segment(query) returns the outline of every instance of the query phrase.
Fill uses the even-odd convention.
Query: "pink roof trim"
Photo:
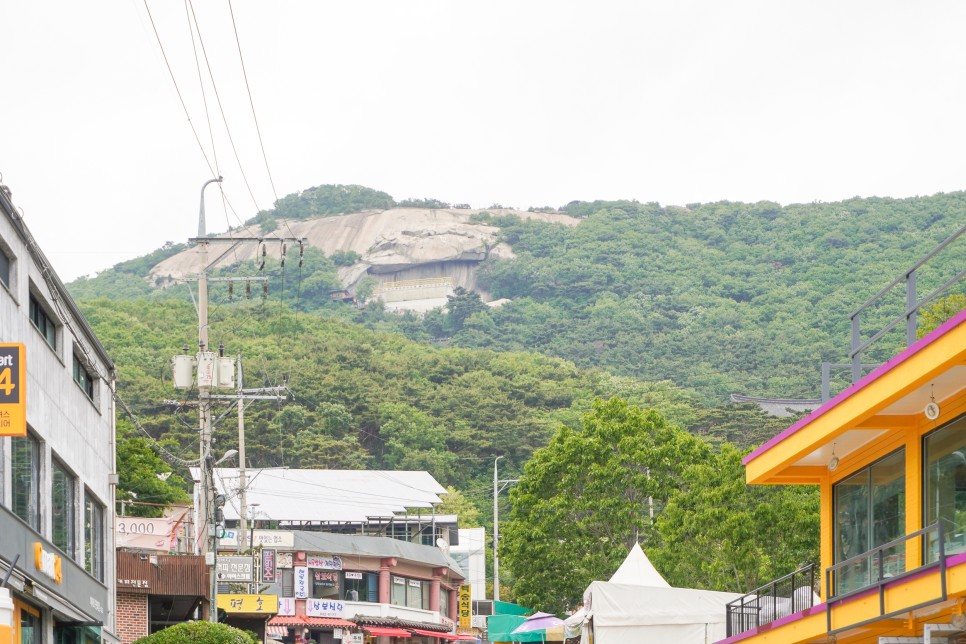
[[[848,388],[811,413],[771,439],[743,458],[743,464],[747,464],[793,434],[804,428],[819,417],[826,413],[919,352],[959,325],[966,321],[966,309],[948,320],[936,329],[867,375],[853,386]]]

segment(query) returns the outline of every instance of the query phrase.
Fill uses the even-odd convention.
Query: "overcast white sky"
[[[386,191],[396,198],[431,197],[483,207],[496,203],[523,208],[583,200],[624,198],[675,204],[721,200],[797,202],[865,196],[903,197],[966,189],[966,4],[960,0],[931,2],[857,1],[586,0],[305,1],[232,0],[234,16],[271,174],[278,197],[324,183],[355,183]],[[231,210],[224,208],[215,187],[208,188],[208,231],[220,232],[271,206],[275,198],[262,156],[243,79],[227,0],[195,1],[194,10],[229,129],[242,164],[240,171],[203,61],[208,112],[206,116],[183,0],[146,0],[189,114],[182,107],[142,0],[18,0],[0,7],[0,67],[4,97],[0,115],[0,173],[40,244],[65,282],[196,235],[200,185],[220,170]]]

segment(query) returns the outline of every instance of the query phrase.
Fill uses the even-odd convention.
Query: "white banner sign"
[[[278,615],[283,616],[295,616],[295,607],[296,603],[294,597],[279,597],[279,606]]]
[[[294,568],[294,593],[296,598],[304,599],[308,597],[309,573],[308,568],[302,566]]]
[[[306,602],[306,615],[316,617],[321,617],[340,618],[344,617],[345,611],[344,603],[338,600],[322,599],[308,599]]]
[[[294,533],[290,531],[264,530],[254,530],[254,536],[255,547],[274,548],[294,548]],[[239,534],[237,529],[226,529],[224,536],[219,539],[219,545],[226,547],[237,547],[239,544]],[[241,539],[243,547],[247,547],[249,541],[252,536],[249,530]]]
[[[345,579],[350,580],[360,580],[363,578],[361,572],[356,572],[348,571],[344,573]]]
[[[340,557],[336,556],[329,557],[309,556],[307,559],[307,566],[311,568],[331,570],[342,570],[343,565]]]
[[[183,533],[185,529],[184,519],[187,511],[183,511],[179,514],[162,518],[116,517],[115,521],[116,547],[122,547],[144,549],[167,552],[176,548],[178,537],[184,537]]]

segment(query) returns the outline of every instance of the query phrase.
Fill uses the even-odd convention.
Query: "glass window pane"
[[[10,260],[6,254],[0,249],[0,282],[9,288],[10,284]]]
[[[925,526],[941,521],[943,527],[946,555],[966,551],[966,419],[959,419],[926,437],[924,442],[925,460]],[[935,561],[938,556],[938,546],[935,533],[931,533],[926,560]]]
[[[11,441],[11,449],[13,512],[36,530],[40,528],[39,515],[38,491],[39,479],[39,446],[36,440],[29,435],[25,437],[14,437]]]
[[[85,568],[87,572],[99,580],[103,580],[104,535],[103,518],[103,507],[87,493],[85,499]]]
[[[74,558],[75,531],[74,527],[75,505],[75,481],[59,462],[53,461],[51,505],[52,513],[52,534],[54,544],[67,554],[70,558]]]
[[[340,597],[340,572],[320,570],[314,570],[312,573],[312,598],[333,598],[335,599]]]
[[[391,591],[391,604],[395,605],[406,606],[406,579],[402,577],[392,576]]]

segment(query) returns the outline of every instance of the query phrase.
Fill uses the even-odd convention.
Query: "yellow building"
[[[816,574],[821,597],[813,599],[802,572],[729,605],[729,638],[720,643],[770,644],[825,643],[960,642],[951,634],[966,634],[966,372],[966,310],[909,347],[745,458],[747,483],[819,485],[821,501],[821,574]]]

